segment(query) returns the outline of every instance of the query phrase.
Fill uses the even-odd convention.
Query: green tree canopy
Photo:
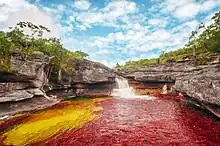
[[[28,59],[29,56],[35,51],[39,51],[45,54],[46,55],[53,57],[53,59],[51,63],[54,67],[54,68],[59,69],[61,68],[65,70],[70,70],[71,68],[68,64],[69,60],[78,59],[83,59],[88,56],[88,54],[81,51],[79,51],[73,52],[66,49],[61,42],[60,39],[54,37],[48,38],[43,37],[44,33],[47,32],[49,33],[50,31],[49,29],[41,25],[36,25],[30,22],[19,22],[14,28],[10,27],[10,31],[6,32],[2,31],[0,31],[0,71],[11,71],[12,69],[10,65],[10,61],[11,55],[15,50],[20,52],[24,54],[24,59]],[[24,33],[25,28],[30,30],[29,34]]]

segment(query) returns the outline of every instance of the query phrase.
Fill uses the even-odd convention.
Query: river
[[[67,145],[79,146],[112,145],[135,145],[153,145],[157,146],[168,145],[199,146],[204,145],[220,145],[220,122],[208,116],[203,111],[190,107],[182,101],[181,97],[168,95],[164,95],[153,100],[139,99],[114,98],[84,99],[79,99],[61,102],[57,105],[45,110],[30,114],[18,115],[11,119],[7,120],[1,122],[1,136],[0,145],[20,145],[65,146]]]
[[[155,97],[139,96],[134,95],[133,89],[122,90],[136,97],[132,98],[118,97],[94,98],[79,98],[63,101],[56,105],[50,108],[36,112],[31,113],[17,114],[13,118],[6,120],[0,120],[0,145],[15,145],[22,146],[26,145],[45,146],[101,146],[99,145],[108,146],[165,146],[169,145],[176,146],[220,146],[220,121],[198,107],[187,104],[184,100],[182,96],[176,95],[162,94]],[[128,96],[125,93],[119,95]],[[127,85],[122,88],[128,88]],[[118,89],[116,92],[120,92]]]

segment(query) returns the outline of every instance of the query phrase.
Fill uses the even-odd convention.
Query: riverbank
[[[193,102],[194,100],[200,104],[210,108],[206,108],[208,109],[220,108],[220,77],[219,73],[220,69],[220,65],[218,63],[214,63],[209,65],[195,65],[192,61],[188,60],[189,61],[185,61],[177,63],[170,63],[159,65],[145,66],[136,68],[120,69],[116,70],[117,73],[124,77],[142,84],[168,85],[168,91],[173,92],[182,93],[186,97],[190,98]]]

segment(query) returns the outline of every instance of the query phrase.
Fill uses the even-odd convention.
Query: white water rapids
[[[111,96],[113,96],[123,98],[145,98],[151,100],[149,99],[154,99],[156,98],[151,96],[145,95],[136,95],[135,93],[135,89],[133,89],[133,88],[129,86],[128,82],[129,81],[122,77],[119,78],[116,78],[117,87],[118,87],[117,89],[113,89],[112,94],[111,92]]]

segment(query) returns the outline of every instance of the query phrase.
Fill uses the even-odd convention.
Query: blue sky
[[[0,29],[7,30],[7,27],[15,25],[18,21],[31,21],[37,24],[43,24],[53,31],[51,33],[46,35],[59,37],[66,48],[74,51],[79,50],[89,53],[89,59],[103,63],[111,68],[117,63],[123,64],[125,61],[132,60],[136,60],[144,58],[153,58],[158,56],[163,51],[175,50],[183,46],[187,41],[188,37],[192,30],[195,30],[202,21],[208,26],[211,22],[211,16],[216,12],[220,10],[220,0],[61,0],[0,0]]]

